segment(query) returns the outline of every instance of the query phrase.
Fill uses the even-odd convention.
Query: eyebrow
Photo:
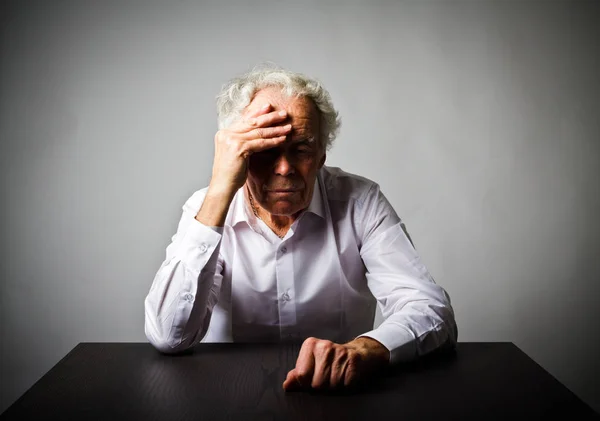
[[[292,138],[291,143],[297,144],[304,143],[312,144],[316,142],[316,140],[314,136],[310,136],[306,137],[301,137],[297,139],[293,139]]]

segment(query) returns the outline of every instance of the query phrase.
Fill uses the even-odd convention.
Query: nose
[[[294,168],[292,164],[287,157],[285,153],[281,153],[277,158],[274,164],[274,170],[275,174],[282,176],[286,176],[294,173],[295,172]]]

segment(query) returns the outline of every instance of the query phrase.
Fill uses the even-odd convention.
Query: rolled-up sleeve
[[[375,183],[362,200],[360,216],[362,227],[362,243],[360,253],[366,268],[366,275],[369,288],[377,300],[383,316],[383,321],[378,327],[359,336],[370,337],[380,342],[390,351],[390,363],[409,361],[443,346],[452,347],[456,345],[458,331],[450,298],[447,292],[436,283],[423,263],[412,242],[403,223],[377,185]]]
[[[144,303],[145,311],[145,334],[150,343],[161,352],[174,353],[190,348],[200,341],[207,331],[212,311],[218,299],[222,276],[222,262],[219,257],[219,252],[222,235],[222,228],[208,227],[197,221],[195,217],[202,203],[206,191],[200,190],[190,197],[183,206],[183,212],[177,230],[166,250],[166,256],[156,274]]]

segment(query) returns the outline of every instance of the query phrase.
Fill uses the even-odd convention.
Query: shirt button
[[[192,302],[194,298],[193,294],[189,293],[188,293],[184,295],[184,299],[189,302]]]
[[[205,253],[207,251],[208,247],[205,243],[202,243],[199,248],[199,249],[201,253]]]
[[[287,301],[291,300],[290,299],[290,297],[287,292],[283,294],[282,295],[282,300]]]
[[[281,249],[282,254],[283,253],[286,253],[287,251],[287,249],[284,245]]]

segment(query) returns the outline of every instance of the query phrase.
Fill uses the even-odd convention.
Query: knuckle
[[[318,341],[318,339],[313,337],[308,337],[304,342],[304,344],[305,346],[314,347],[315,345]]]
[[[334,346],[333,342],[332,342],[328,340],[319,340],[315,345],[315,347],[318,351],[323,352],[329,352],[333,350]]]
[[[220,136],[220,142],[226,145],[231,145],[233,142],[234,144],[234,139],[231,133],[225,133]]]

